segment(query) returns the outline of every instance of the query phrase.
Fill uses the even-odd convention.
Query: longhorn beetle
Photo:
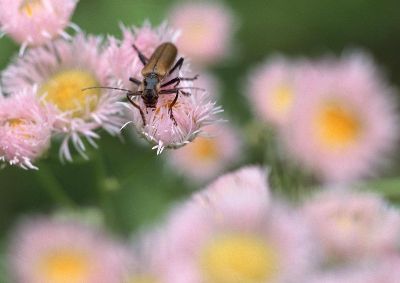
[[[134,44],[132,46],[138,54],[140,60],[144,66],[141,72],[143,78],[142,82],[132,77],[128,79],[139,87],[138,91],[134,92],[128,92],[127,97],[131,104],[139,110],[144,124],[146,124],[143,112],[139,105],[133,101],[132,97],[140,95],[147,109],[148,108],[156,108],[159,95],[166,94],[176,94],[173,100],[169,105],[168,112],[175,125],[177,124],[173,114],[173,107],[177,101],[180,92],[185,95],[190,95],[190,93],[183,91],[184,88],[178,88],[179,83],[184,80],[191,81],[196,80],[198,76],[197,75],[191,78],[176,77],[166,82],[162,81],[176,70],[180,70],[185,59],[182,57],[173,65],[177,56],[177,49],[175,45],[169,42],[166,42],[159,45],[152,54],[149,60]],[[174,88],[170,89],[162,89],[164,88],[174,84]]]
[[[173,114],[173,107],[176,103],[180,92],[181,93],[187,96],[191,94],[182,89],[195,89],[204,90],[204,89],[193,87],[177,87],[182,80],[192,81],[197,79],[198,75],[191,78],[177,77],[165,82],[164,79],[171,75],[174,71],[178,70],[182,67],[184,60],[183,56],[179,58],[173,66],[173,64],[177,56],[177,47],[172,43],[166,42],[159,45],[152,54],[149,59],[133,44],[132,46],[138,54],[140,60],[144,66],[141,72],[143,78],[142,82],[136,78],[130,77],[129,80],[133,83],[138,86],[138,90],[134,92],[127,89],[108,87],[89,87],[82,90],[97,88],[101,88],[127,91],[127,98],[132,105],[139,110],[145,127],[146,123],[144,113],[140,106],[132,98],[139,95],[142,98],[147,110],[147,108],[156,108],[159,95],[166,94],[176,94],[173,100],[169,105],[168,112],[175,125],[178,125]],[[169,86],[174,84],[174,88],[162,89]]]

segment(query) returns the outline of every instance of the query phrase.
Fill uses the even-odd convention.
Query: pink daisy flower
[[[303,76],[298,86],[299,95],[303,99],[297,99],[290,114],[290,120],[284,130],[283,137],[289,151],[298,162],[316,174],[325,181],[337,182],[354,180],[369,175],[385,162],[389,152],[393,149],[397,136],[398,128],[392,89],[387,85],[369,57],[354,53],[337,60],[330,59],[315,64],[314,71],[308,72],[307,76]]]
[[[192,141],[201,131],[204,126],[215,123],[217,114],[222,111],[209,96],[207,92],[192,89],[192,81],[182,80],[178,88],[185,88],[186,95],[180,94],[174,105],[170,108],[176,94],[163,94],[158,97],[158,101],[154,109],[147,108],[140,96],[132,98],[133,102],[137,104],[140,110],[130,104],[126,104],[131,120],[126,124],[133,123],[139,134],[152,144],[159,155],[166,148],[178,148]],[[176,33],[164,24],[157,28],[153,29],[146,22],[142,28],[123,29],[123,39],[120,43],[111,38],[107,52],[114,78],[110,85],[121,86],[134,92],[138,90],[137,86],[129,81],[130,76],[140,81],[144,80],[141,74],[143,66],[137,53],[132,46],[134,44],[145,56],[149,57],[159,45],[165,42],[174,42],[176,38]],[[189,72],[187,64],[183,64],[182,68],[164,78],[162,82],[167,82],[177,77],[184,78],[190,78],[194,76]],[[172,89],[176,87],[172,85],[161,88],[163,90]],[[172,112],[174,119],[170,116]]]
[[[177,45],[181,49],[182,53],[190,57],[196,64],[203,65],[211,64],[223,60],[231,50],[231,42],[233,34],[236,28],[234,16],[230,8],[220,3],[212,2],[203,2],[201,3],[180,3],[171,10],[168,17],[172,26],[181,32],[180,36],[177,41]]]
[[[220,178],[217,182],[195,197],[192,201],[174,211],[169,222],[167,238],[170,242],[170,247],[174,252],[168,262],[168,282],[182,283],[219,282],[286,282],[301,275],[308,270],[314,260],[311,256],[310,242],[303,222],[290,211],[282,206],[269,204],[265,191],[261,192],[259,188],[267,186],[259,183],[261,175],[261,169],[248,168]],[[249,178],[257,175],[255,179]]]
[[[241,153],[241,139],[236,129],[226,124],[219,124],[206,127],[207,135],[205,136],[198,136],[194,141],[182,148],[169,152],[167,160],[170,164],[172,169],[180,172],[189,178],[197,182],[200,182],[208,180],[220,174],[227,166],[231,165],[238,160]]]
[[[250,72],[249,78],[248,89],[246,93],[256,116],[264,122],[279,127],[283,127],[287,122],[295,99],[297,95],[297,83],[305,74],[307,64],[296,61],[290,61],[283,57],[273,57]]]
[[[55,131],[64,138],[60,150],[61,158],[71,161],[72,157],[69,146],[70,141],[82,156],[86,157],[84,139],[95,146],[95,140],[100,137],[94,130],[102,128],[112,135],[118,134],[123,121],[122,116],[123,108],[117,102],[122,98],[120,92],[91,89],[83,91],[84,88],[108,85],[109,73],[108,63],[100,47],[101,38],[79,34],[70,42],[59,40],[37,48],[31,49],[21,58],[16,58],[12,64],[3,72],[2,79],[5,91],[12,94],[16,89],[30,87],[34,85],[38,86],[37,96],[57,112],[57,120],[55,124]]]
[[[135,126],[138,133],[153,145],[153,149],[157,150],[158,155],[166,148],[177,149],[193,141],[199,134],[203,132],[204,127],[215,123],[219,121],[218,114],[222,112],[221,108],[217,106],[210,98],[207,92],[192,92],[191,96],[186,96],[180,95],[178,100],[172,108],[174,120],[170,117],[169,106],[174,99],[175,95],[163,95],[159,97],[157,106],[154,110],[150,109],[143,114],[147,125],[143,125],[143,119],[139,111],[130,105],[129,106],[131,120]],[[138,101],[139,106],[143,109],[146,109],[143,101]]]
[[[69,38],[69,36],[64,30],[68,25],[76,29],[75,25],[69,23],[71,17],[79,0],[0,0],[0,7],[4,7],[0,11],[0,31],[8,35],[18,43],[23,45],[22,51],[27,45],[41,45],[56,37],[61,36],[65,38]]]
[[[259,196],[262,195],[262,198],[269,200],[270,198],[270,190],[268,184],[268,170],[264,168],[257,166],[246,166],[230,173],[225,174],[218,178],[210,184],[197,195],[208,195],[208,197],[220,195],[223,199],[225,194],[230,194],[234,195],[239,192],[244,190],[248,190],[250,192],[255,192],[255,194]],[[218,200],[214,198],[214,202],[218,202]]]
[[[327,261],[347,260],[357,262],[366,258],[380,258],[395,251],[397,247],[400,234],[400,214],[396,210],[389,208],[382,198],[376,195],[369,193],[346,192],[345,190],[335,190],[322,193],[306,203],[303,209],[306,217],[309,221],[317,240],[319,241]]]
[[[394,255],[389,257],[378,263],[376,267],[374,262],[371,267],[370,265],[364,279],[361,283],[383,283],[381,282],[390,283],[398,283],[400,276],[400,255]]]
[[[119,244],[113,242],[100,232],[87,226],[70,221],[58,221],[45,218],[37,218],[21,223],[12,236],[12,240],[9,250],[9,262],[11,275],[17,283],[41,283],[45,282],[58,283],[120,283],[127,269],[127,265],[125,252]]]
[[[255,166],[246,166],[231,173],[223,175],[210,184],[205,189],[194,195],[194,198],[201,203],[205,201],[207,206],[210,203],[218,203],[219,209],[240,209],[240,207],[245,208],[242,212],[242,217],[238,219],[239,223],[234,225],[242,225],[246,222],[253,223],[260,217],[259,215],[264,213],[267,207],[269,207],[271,202],[271,192],[267,182],[268,181],[267,170],[263,168]],[[234,201],[239,204],[244,201],[245,198],[247,203],[253,202],[253,209],[248,209],[244,206],[239,205],[235,207],[231,205]],[[231,214],[227,210],[225,214]],[[228,221],[236,221],[235,219],[231,219]],[[236,210],[231,213],[238,213]]]
[[[13,96],[6,98],[0,95],[0,160],[10,164],[19,166],[25,169],[39,169],[31,163],[38,158],[49,148],[52,128],[55,117],[50,111],[41,105],[35,95],[35,90],[31,89],[15,93]]]

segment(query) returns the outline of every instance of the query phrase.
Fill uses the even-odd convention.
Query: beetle
[[[166,42],[159,45],[152,54],[149,59],[133,44],[132,46],[138,54],[140,60],[144,66],[141,72],[143,78],[143,82],[130,76],[129,80],[133,83],[138,86],[138,91],[134,92],[128,92],[127,97],[131,104],[139,110],[144,124],[146,124],[145,117],[143,111],[138,104],[133,101],[133,97],[137,96],[141,96],[146,107],[147,108],[156,108],[159,95],[166,94],[171,94],[175,93],[175,97],[169,105],[168,112],[175,125],[177,124],[173,114],[173,106],[176,104],[179,94],[190,95],[190,93],[184,91],[181,89],[192,88],[194,87],[189,87],[183,88],[177,87],[181,81],[192,81],[197,79],[198,75],[191,78],[177,77],[165,82],[163,80],[182,67],[184,60],[182,56],[174,64],[178,51],[175,45],[170,42]],[[170,85],[174,85],[174,88],[166,89],[162,89]]]
[[[147,110],[147,108],[151,108],[155,109],[158,101],[159,95],[168,94],[175,94],[175,97],[169,105],[168,112],[175,125],[178,125],[174,117],[172,108],[176,103],[180,92],[187,97],[190,93],[182,90],[185,89],[193,89],[204,90],[204,89],[193,87],[177,87],[181,81],[192,81],[197,79],[198,75],[191,78],[177,77],[165,82],[164,79],[174,73],[177,69],[180,70],[185,59],[181,56],[174,65],[178,52],[177,48],[172,42],[164,42],[158,46],[148,59],[133,43],[132,45],[133,49],[138,53],[139,58],[143,65],[141,73],[143,77],[143,82],[130,76],[129,80],[137,86],[138,86],[138,90],[134,92],[130,90],[126,89],[111,87],[89,87],[82,90],[86,90],[96,88],[101,88],[119,90],[127,92],[127,99],[133,106],[139,110],[143,122],[143,126],[145,126],[146,122],[144,113],[140,106],[132,98],[139,95],[142,98]],[[163,89],[169,86],[174,84],[174,88]]]

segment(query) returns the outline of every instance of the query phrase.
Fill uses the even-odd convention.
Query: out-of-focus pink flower
[[[206,89],[210,96],[217,100],[220,98],[221,94],[221,86],[219,81],[217,77],[211,73],[203,70],[198,70],[194,69],[193,72],[194,74],[198,74],[198,80],[197,78],[194,82],[193,80],[193,86],[196,87]]]
[[[388,254],[393,253],[397,248],[398,240],[400,236],[400,215],[396,210],[389,208],[387,204],[378,196],[371,193],[364,193],[350,192],[343,190],[332,190],[320,194],[305,204],[303,210],[310,223],[317,240],[319,241],[327,261],[345,260],[358,262],[367,258],[381,258]]]
[[[237,130],[226,124],[220,124],[206,127],[207,136],[199,136],[194,141],[182,148],[169,152],[168,159],[172,169],[181,173],[194,181],[199,182],[209,180],[218,175],[228,166],[238,160],[241,155],[241,140]]]
[[[89,87],[95,87],[107,85],[109,74],[108,62],[105,58],[100,46],[101,38],[79,34],[70,42],[59,40],[38,48],[30,49],[22,58],[18,58],[1,74],[5,92],[13,93],[16,89],[30,87],[34,85],[38,86],[37,96],[41,98],[45,103],[54,108],[58,115],[55,125],[55,130],[64,138],[60,150],[60,155],[62,159],[72,160],[69,145],[70,141],[81,155],[85,156],[84,138],[91,144],[95,145],[95,139],[100,137],[94,130],[102,128],[111,134],[118,134],[121,126],[125,122],[122,118],[123,108],[118,102],[122,96],[120,92],[97,89],[82,90]]]
[[[298,95],[296,85],[301,78],[306,75],[307,63],[298,61],[291,61],[283,57],[274,57],[269,59],[263,64],[252,70],[249,75],[248,89],[246,90],[246,94],[257,117],[264,122],[280,127],[284,127],[289,117],[294,101]]]
[[[203,127],[213,123],[217,120],[216,115],[221,111],[221,107],[216,107],[215,102],[209,97],[208,93],[200,90],[192,89],[193,85],[192,81],[182,81],[178,87],[183,89],[188,95],[180,93],[175,105],[171,108],[175,121],[171,118],[170,107],[175,97],[175,93],[171,94],[161,94],[158,98],[158,102],[155,109],[147,108],[140,96],[133,98],[134,102],[142,109],[143,117],[138,109],[130,104],[125,104],[130,112],[130,120],[134,125],[139,134],[151,143],[157,151],[158,154],[162,152],[164,148],[178,148],[190,142],[201,132]],[[123,28],[123,39],[119,44],[116,40],[111,38],[106,52],[114,77],[110,82],[111,85],[121,86],[134,92],[139,88],[129,81],[129,77],[133,77],[142,82],[143,78],[140,72],[143,66],[139,59],[137,52],[133,49],[132,44],[134,44],[147,56],[151,56],[152,52],[162,43],[167,42],[174,42],[176,37],[176,33],[164,24],[157,28],[152,29],[148,22],[141,28]],[[172,74],[166,76],[162,82],[167,82],[176,77],[187,78],[193,77],[193,75],[189,70],[188,66],[185,62],[183,67]],[[161,89],[170,89],[176,87],[172,85]]]
[[[344,269],[335,270],[312,276],[308,279],[300,282],[307,283],[384,283],[398,283],[400,276],[400,258],[397,256],[390,256],[378,262],[373,261],[373,262],[363,264],[356,266],[350,267],[350,266]]]
[[[73,221],[59,221],[43,218],[37,218],[21,223],[12,236],[12,240],[9,251],[10,273],[16,283],[41,283],[45,282],[58,283],[120,283],[127,269],[127,258],[123,247],[109,239],[101,232],[92,228]]]
[[[163,228],[150,231],[148,231],[139,235],[134,238],[135,242],[132,250],[133,260],[129,271],[124,283],[142,283],[161,282],[165,282],[164,278],[166,273],[165,266],[169,259],[169,254],[174,251],[169,249],[169,244],[164,233]]]
[[[45,107],[41,106],[39,101],[35,95],[35,90],[31,89],[16,93],[12,96],[6,98],[0,95],[0,160],[7,162],[12,165],[16,165],[26,169],[38,169],[31,163],[36,159],[40,157],[48,148],[50,144],[51,133],[55,116]]]
[[[336,270],[332,270],[324,272],[319,272],[315,274],[309,276],[309,277],[299,281],[303,283],[371,283],[376,281],[369,281],[373,278],[369,277],[365,277],[371,275],[365,268],[359,267],[355,267],[351,268],[345,268]],[[381,282],[386,282],[385,280]]]
[[[219,209],[224,211],[224,214],[241,213],[241,217],[237,219],[225,219],[226,221],[230,221],[231,225],[240,226],[246,223],[254,223],[266,210],[270,205],[271,202],[270,189],[267,183],[267,169],[256,166],[247,166],[233,172],[233,173],[222,175],[204,189],[193,196],[199,203],[206,202],[207,206],[209,203],[218,204]],[[244,205],[240,205],[241,202],[249,203],[253,202],[253,206],[250,210]],[[235,224],[235,220],[238,220],[240,224]],[[244,208],[242,212],[237,211],[242,208]],[[230,209],[234,209],[234,212],[229,212]],[[236,201],[238,205],[233,205]]]
[[[388,154],[394,147],[398,132],[396,112],[391,89],[377,70],[370,58],[363,54],[353,53],[338,60],[329,59],[316,63],[313,71],[308,71],[307,76],[303,76],[298,85],[300,99],[295,100],[290,117],[290,121],[284,129],[283,138],[291,155],[303,166],[312,171],[323,180],[333,182],[349,181],[370,175],[387,161]]]
[[[218,282],[291,282],[286,280],[296,278],[306,272],[314,260],[311,253],[311,244],[303,221],[282,205],[270,204],[266,194],[261,188],[267,185],[261,183],[261,176],[265,176],[261,169],[253,168],[247,168],[222,177],[203,192],[197,194],[192,201],[176,209],[169,220],[167,238],[173,251],[167,264],[169,273],[166,282],[184,283]]]
[[[212,2],[203,2],[199,3],[180,3],[173,8],[170,13],[168,18],[172,26],[181,32],[177,44],[183,54],[187,55],[195,63],[201,65],[211,64],[221,60],[227,56],[231,51],[231,42],[233,33],[236,27],[236,23],[232,12],[230,8],[220,3]]]
[[[66,38],[70,37],[63,31],[69,24],[70,18],[77,4],[78,0],[0,0],[0,25],[0,31],[8,35],[17,42],[23,45],[41,45],[61,35]]]
[[[362,283],[368,282],[369,283],[379,283],[383,282],[388,283],[398,283],[400,276],[400,256],[398,253],[397,255],[389,256],[379,263],[374,266],[369,267],[366,275]]]

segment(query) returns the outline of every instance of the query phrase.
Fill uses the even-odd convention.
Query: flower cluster
[[[140,96],[132,98],[138,108],[126,103],[131,121],[140,135],[153,144],[159,155],[165,148],[179,148],[191,142],[202,132],[202,128],[217,121],[217,114],[221,112],[221,108],[217,106],[208,92],[194,87],[192,81],[184,78],[195,78],[186,64],[166,76],[162,81],[166,83],[177,77],[182,79],[178,87],[174,85],[163,88],[167,90],[177,88],[184,91],[160,95],[155,109],[148,108]],[[119,85],[135,93],[139,87],[128,80],[130,76],[142,82],[143,78],[141,71],[143,65],[132,45],[136,46],[148,58],[162,42],[175,42],[178,34],[164,24],[153,30],[147,21],[141,29],[133,29],[122,27],[123,39],[119,42],[113,38],[109,39],[110,44],[107,49],[109,64],[112,69],[113,78],[111,84]],[[177,96],[176,103],[172,103]]]
[[[79,34],[70,41],[57,40],[43,46],[28,50],[24,56],[15,59],[2,74],[2,81],[5,93],[13,94],[20,89],[36,88],[35,96],[44,104],[52,109],[56,116],[53,126],[55,135],[63,138],[60,153],[62,159],[72,160],[69,146],[70,140],[78,152],[85,156],[85,146],[81,137],[85,137],[89,143],[94,144],[94,139],[99,137],[95,130],[101,127],[111,134],[117,134],[124,121],[121,116],[123,110],[117,103],[122,97],[115,91],[107,91],[96,89],[82,90],[86,88],[106,85],[109,74],[107,62],[100,45],[101,38]]]
[[[121,283],[128,266],[128,257],[123,246],[112,240],[99,230],[72,220],[58,220],[39,217],[22,223],[17,227],[10,246],[10,263],[11,273],[15,282],[37,283],[41,282],[64,283],[79,283],[83,282],[92,283]]]
[[[344,188],[329,189],[307,200],[299,207],[294,207],[276,196],[268,186],[268,178],[266,170],[260,167],[250,166],[220,177],[202,190],[193,194],[191,198],[175,207],[166,218],[165,223],[134,237],[133,245],[117,243],[102,232],[74,220],[47,219],[41,218],[23,222],[12,235],[9,254],[10,270],[15,282],[71,282],[134,282],[195,283],[203,282],[230,283],[248,282],[254,283],[305,282],[363,282],[356,278],[374,278],[375,282],[396,282],[396,272],[400,266],[400,252],[397,241],[400,236],[400,213],[377,195]]]
[[[171,8],[168,16],[171,26],[164,23],[155,28],[147,20],[141,27],[120,25],[121,37],[88,34],[70,21],[79,0],[0,0],[0,36],[8,36],[20,45],[20,52],[0,74],[0,167],[8,165],[38,170],[38,163],[56,143],[61,161],[71,161],[78,155],[86,159],[92,156],[88,148],[97,147],[101,131],[118,137],[124,129],[131,129],[158,154],[170,149],[164,156],[167,172],[158,169],[141,176],[130,174],[139,166],[148,171],[148,163],[136,164],[115,168],[112,177],[99,158],[90,170],[97,179],[93,186],[93,199],[71,201],[50,170],[34,173],[50,195],[63,207],[49,216],[26,217],[6,236],[9,240],[5,257],[8,280],[18,283],[331,283],[400,282],[400,210],[387,201],[368,180],[388,164],[399,137],[396,91],[368,54],[358,51],[314,59],[273,56],[250,71],[243,87],[234,90],[244,92],[255,117],[248,125],[241,113],[233,118],[243,123],[241,129],[233,124],[216,101],[222,98],[220,83],[208,67],[229,58],[233,51],[232,37],[238,21],[231,10],[221,2],[181,3]],[[187,185],[203,187],[175,205],[158,224],[133,232],[115,221],[119,216],[113,209],[121,204],[109,205],[108,200],[122,199],[132,181],[135,193],[142,188],[136,177],[159,178],[165,189],[162,177],[166,174],[186,178]],[[118,239],[108,232],[106,224],[115,232],[135,233],[124,239]],[[90,208],[90,216],[77,204],[98,202],[98,208]],[[236,168],[240,163],[259,163],[263,165]],[[131,218],[137,210],[123,210]],[[127,197],[126,206],[134,206]]]
[[[86,152],[88,144],[96,147],[96,140],[100,138],[98,130],[102,129],[112,135],[118,135],[123,124],[133,123],[138,132],[150,142],[160,154],[164,148],[178,148],[190,143],[203,131],[203,127],[218,121],[217,114],[222,111],[203,88],[193,87],[191,81],[184,78],[190,78],[190,71],[187,64],[173,73],[162,79],[161,83],[165,83],[178,77],[183,79],[181,84],[176,83],[165,89],[177,89],[176,93],[160,95],[155,109],[149,109],[140,96],[133,98],[134,105],[122,102],[126,95],[138,91],[138,85],[133,86],[128,77],[133,77],[142,82],[141,70],[143,66],[132,44],[149,57],[162,42],[175,42],[177,33],[164,24],[157,28],[152,28],[148,22],[140,28],[131,28],[123,27],[123,41],[110,37],[106,40],[98,36],[88,35],[80,31],[75,35],[57,39],[56,34],[65,34],[61,28],[66,26],[77,1],[64,1],[62,6],[50,1],[13,1],[14,8],[9,11],[1,10],[0,15],[0,23],[4,21],[3,30],[22,44],[33,46],[13,60],[0,76],[5,98],[0,101],[1,113],[0,130],[8,133],[1,138],[1,159],[24,168],[37,169],[31,162],[41,156],[50,145],[50,137],[54,136],[56,141],[61,139],[60,160],[73,161],[71,146],[84,158],[89,158]],[[29,98],[19,98],[19,92],[29,92]],[[6,113],[13,110],[19,100],[20,104],[11,116]],[[30,112],[35,112],[38,117],[26,118]],[[9,23],[8,17],[12,17],[14,21]],[[23,115],[23,107],[29,110]],[[32,30],[26,30],[28,25]]]
[[[250,81],[247,93],[256,115],[263,121],[275,127],[289,157],[296,161],[325,182],[347,182],[374,175],[377,170],[387,163],[387,158],[394,148],[397,140],[397,116],[393,99],[394,90],[383,78],[368,55],[358,52],[353,52],[338,58],[331,57],[313,61],[302,60],[294,61],[280,57],[269,60],[250,74]]]
[[[0,97],[0,160],[8,162],[11,165],[17,165],[26,169],[37,169],[32,162],[46,150],[50,145],[50,141],[52,126],[55,120],[55,114],[44,107],[40,103],[35,97],[34,93],[34,89],[29,89],[17,93],[11,98]]]
[[[70,23],[70,18],[79,0],[0,0],[0,7],[4,7],[0,11],[0,32],[8,35],[18,43],[21,44],[21,56],[24,50],[28,46],[38,46],[46,43],[57,37],[69,38],[70,36],[63,30],[69,26],[78,29],[74,24]]]

